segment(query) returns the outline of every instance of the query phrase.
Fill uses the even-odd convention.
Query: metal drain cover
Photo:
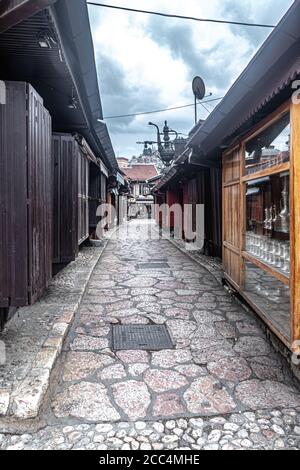
[[[170,267],[168,263],[160,262],[150,262],[148,263],[141,263],[137,265],[138,269],[146,270],[148,269],[152,269],[156,270],[161,269],[170,269]]]
[[[174,346],[167,328],[163,325],[114,325],[112,328],[112,348],[114,351],[121,350],[146,350],[157,351],[165,349],[174,349]]]

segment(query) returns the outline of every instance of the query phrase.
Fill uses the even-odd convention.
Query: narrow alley
[[[273,349],[256,319],[234,300],[207,270],[165,239],[149,240],[149,228],[154,230],[152,220],[135,220],[119,228],[115,237],[110,240],[92,275],[52,378],[51,395],[41,417],[42,429],[20,435],[0,434],[0,444],[2,449],[120,449],[124,450],[171,449],[265,449],[298,448],[300,438],[300,400],[299,389],[282,357]],[[112,351],[111,326],[120,325],[166,325],[176,350],[147,351],[143,350]]]

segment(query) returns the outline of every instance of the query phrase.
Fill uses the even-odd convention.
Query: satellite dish
[[[206,88],[204,82],[201,77],[197,76],[193,79],[192,89],[193,87],[193,92],[196,98],[201,101],[205,96],[206,92]]]

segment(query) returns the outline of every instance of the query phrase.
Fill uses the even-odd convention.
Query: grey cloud
[[[228,67],[228,61],[232,51],[226,51],[222,42],[220,42],[210,48],[203,49],[200,51],[196,49],[197,45],[193,42],[193,38],[190,27],[185,24],[168,25],[164,20],[154,18],[149,22],[148,33],[156,42],[162,46],[167,46],[170,50],[170,52],[174,58],[183,60],[188,67],[191,75],[191,80],[196,75],[201,75],[204,79],[209,87],[217,88],[221,91],[226,90],[232,81],[232,76]],[[218,57],[218,60],[212,61],[212,57]]]
[[[276,8],[273,7],[273,0],[271,1],[260,2],[260,7],[253,9],[249,0],[244,0],[243,2],[239,2],[232,0],[224,0],[220,3],[221,7],[220,13],[221,17],[234,21],[241,21],[253,23],[270,24],[276,25],[294,1],[292,0],[281,0],[280,2],[276,2]],[[254,50],[257,50],[271,32],[271,29],[237,26],[231,26],[231,31],[238,37],[242,37],[247,39]]]
[[[97,56],[97,66],[102,97],[104,116],[111,116],[129,114],[158,109],[162,106],[158,97],[159,90],[148,89],[147,84],[142,84],[138,87],[130,84],[122,67],[115,61],[111,58],[99,53]],[[127,118],[113,119],[108,121],[111,132],[116,133],[130,133],[130,125],[135,121],[135,117],[125,117]]]

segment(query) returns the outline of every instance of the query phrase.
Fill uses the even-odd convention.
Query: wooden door
[[[241,174],[241,167],[240,148],[237,148],[229,153],[223,155],[223,265],[226,277],[232,282],[234,286],[240,288],[242,283],[242,278],[241,274],[242,270],[241,260],[242,240],[242,218],[241,197],[242,187],[240,182]]]

